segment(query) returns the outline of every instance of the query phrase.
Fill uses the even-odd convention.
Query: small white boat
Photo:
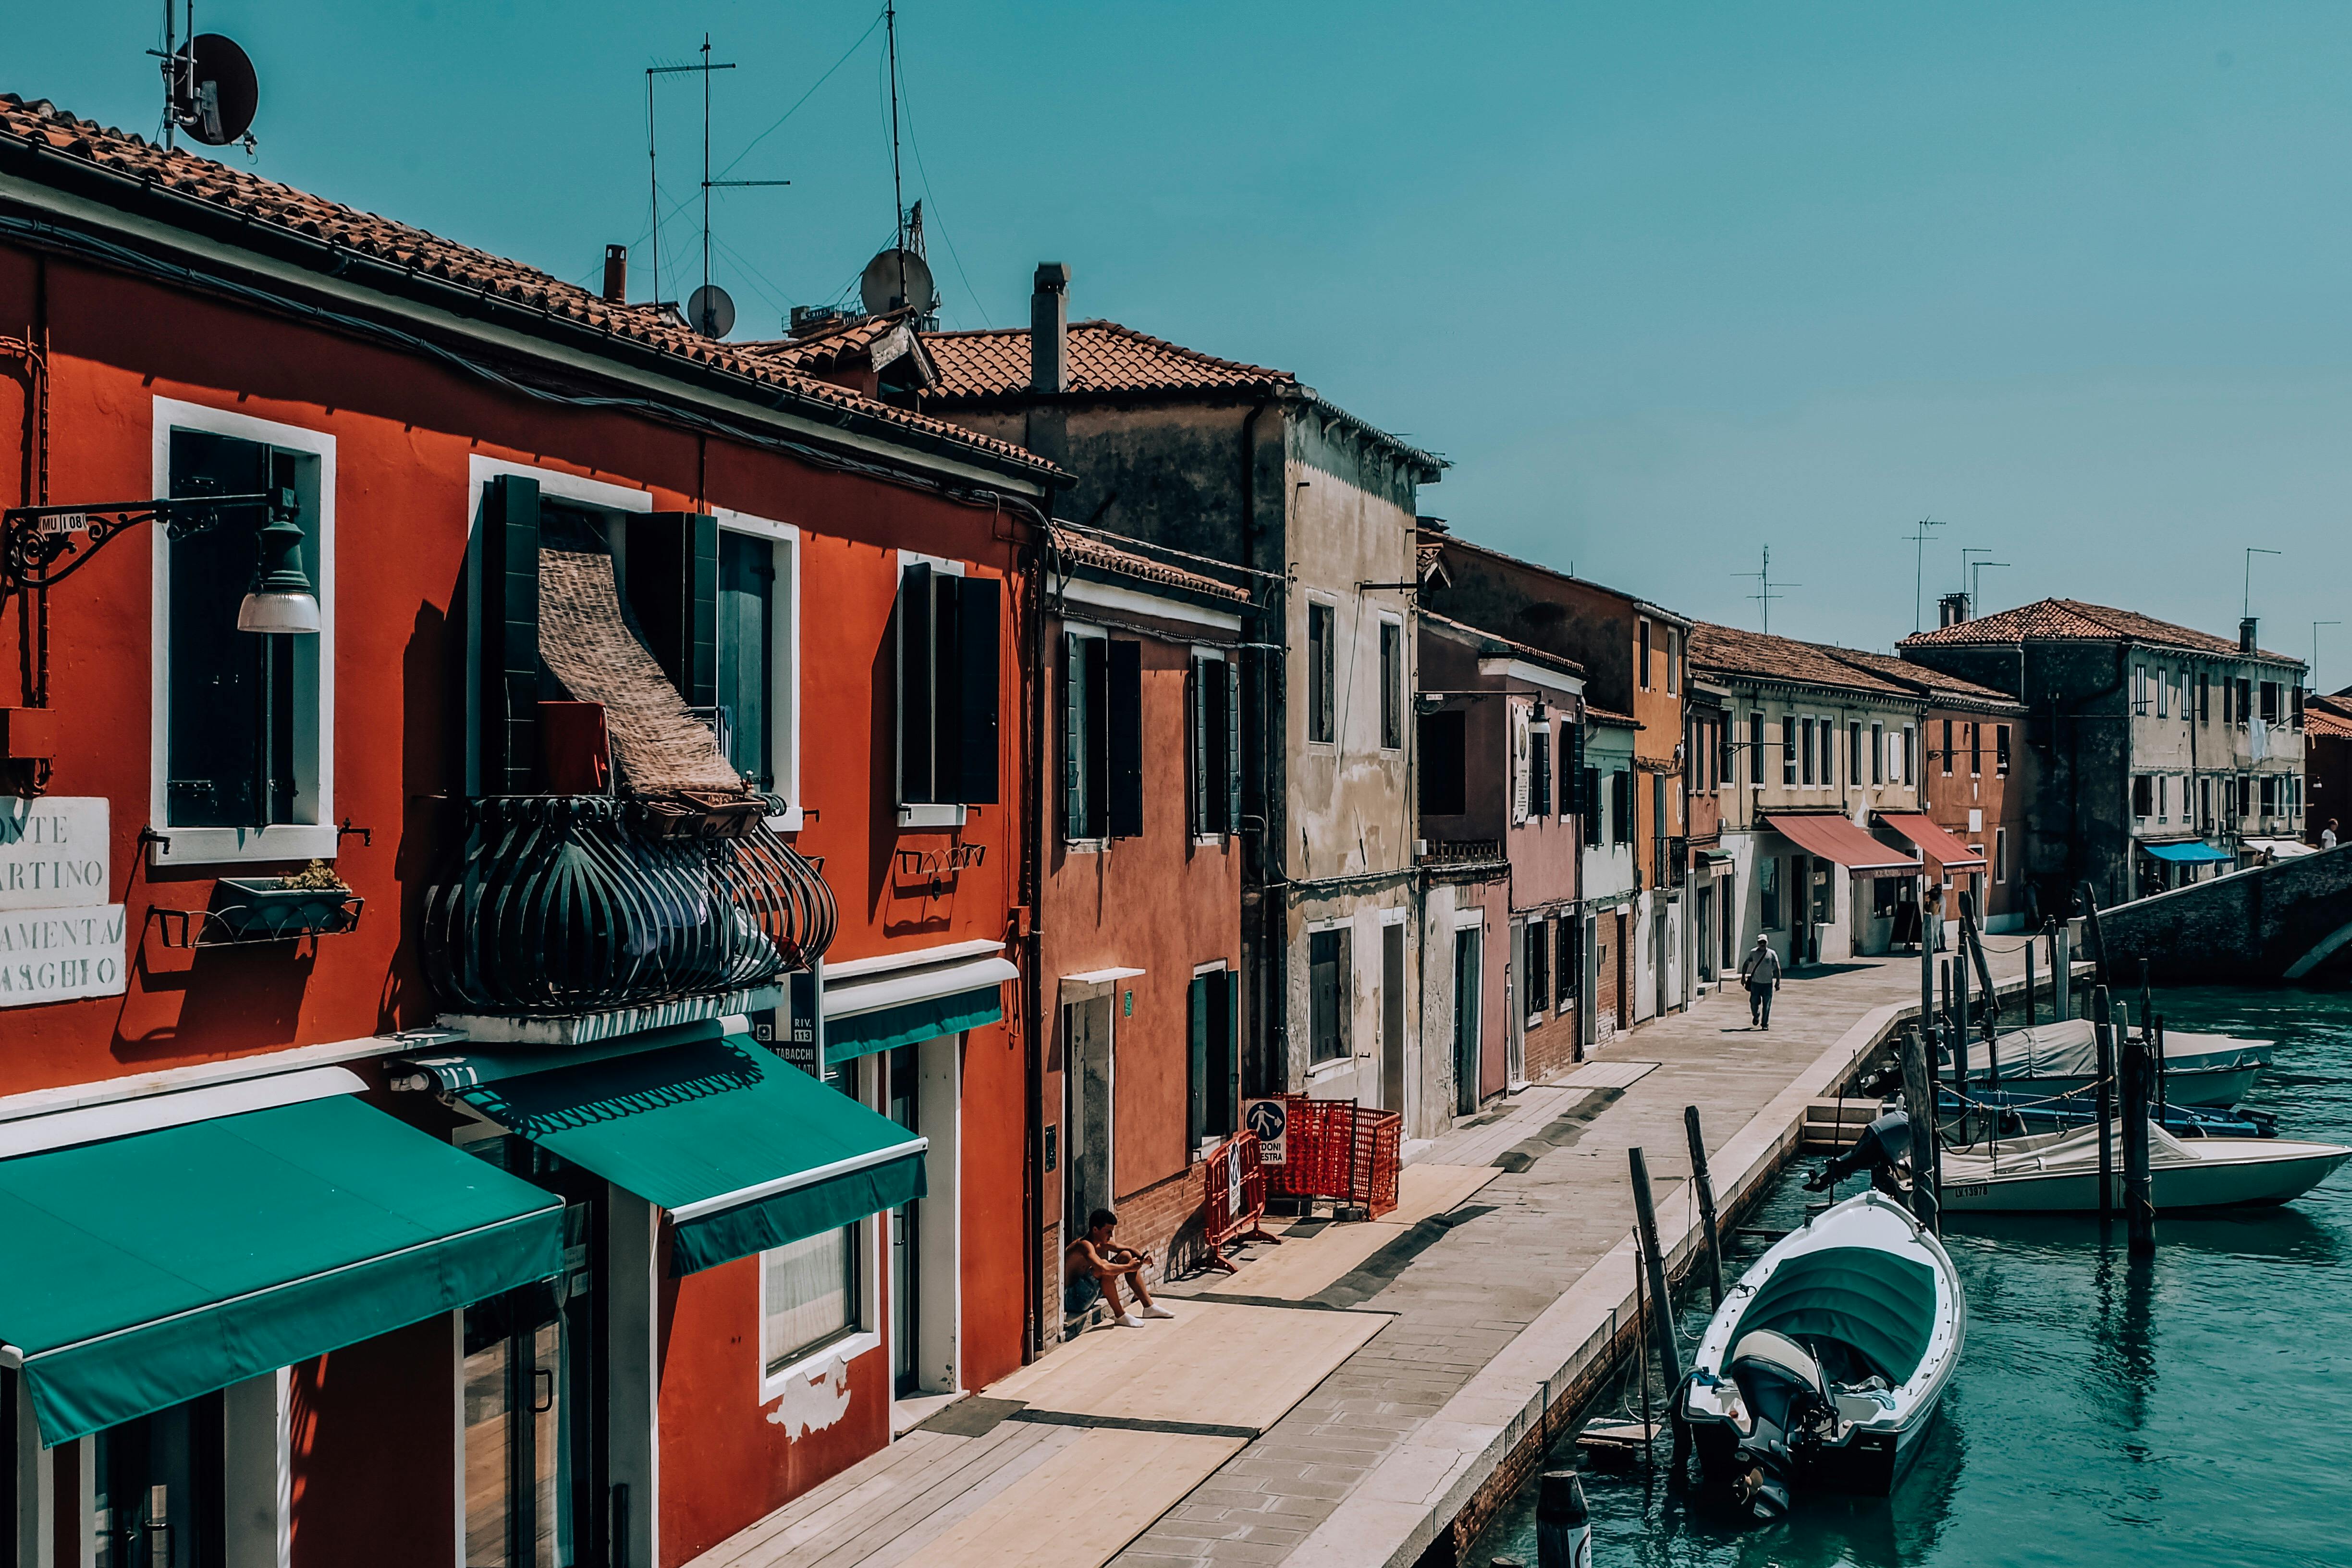
[[[2150,1195],[2158,1212],[2280,1205],[2300,1196],[2352,1158],[2352,1147],[2284,1139],[2217,1138],[2181,1140],[2149,1123]],[[2095,1127],[2001,1145],[1998,1153],[1945,1152],[1940,1200],[1946,1213],[2055,1213],[2095,1211],[2098,1207],[2099,1163],[2098,1130]],[[2114,1132],[2112,1207],[2121,1212],[2123,1194],[2120,1130]]]
[[[1836,1205],[1767,1250],[1731,1289],[1706,1331],[1681,1398],[1704,1474],[1761,1518],[1785,1512],[1792,1491],[1810,1488],[1875,1495],[1889,1493],[1931,1422],[1966,1339],[1967,1309],[1958,1274],[1939,1242],[1896,1200],[1873,1190]]]
[[[2027,1089],[2054,1097],[2094,1089],[2097,1077],[2097,1050],[2093,1024],[2086,1018],[2074,1018],[2011,1031],[1990,1043],[1973,1039],[1969,1047],[1969,1081],[1971,1086],[1991,1086],[1997,1067],[1999,1086],[2006,1089]],[[2167,1104],[2199,1107],[2234,1106],[2250,1091],[2257,1076],[2273,1060],[2273,1042],[2167,1030],[2164,1053],[2165,1098]],[[1940,1063],[1948,1079],[1953,1067],[1947,1053]]]

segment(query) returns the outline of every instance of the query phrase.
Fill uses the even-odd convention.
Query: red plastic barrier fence
[[[1267,1168],[1263,1164],[1261,1143],[1255,1133],[1245,1131],[1229,1138],[1203,1162],[1203,1209],[1207,1262],[1231,1274],[1237,1267],[1223,1257],[1223,1248],[1233,1241],[1250,1240],[1278,1244],[1279,1238],[1262,1229],[1267,1190]]]
[[[1361,1107],[1352,1101],[1315,1100],[1300,1095],[1285,1095],[1286,1131],[1284,1163],[1268,1168],[1268,1190],[1275,1195],[1296,1200],[1328,1200],[1344,1205],[1362,1207],[1373,1217],[1395,1209],[1402,1141],[1402,1120],[1397,1114]]]

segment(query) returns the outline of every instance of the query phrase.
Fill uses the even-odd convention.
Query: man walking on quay
[[[1769,1031],[1772,997],[1780,984],[1782,971],[1780,962],[1765,936],[1759,934],[1755,945],[1743,963],[1740,971],[1748,990],[1751,1013],[1751,1027]]]

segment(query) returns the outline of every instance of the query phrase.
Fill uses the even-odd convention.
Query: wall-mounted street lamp
[[[299,558],[306,534],[296,520],[299,508],[290,487],[265,492],[89,505],[11,508],[0,514],[0,580],[8,590],[41,594],[78,572],[113,537],[142,523],[160,521],[173,541],[213,531],[229,511],[266,508],[269,520],[257,532],[258,553],[252,584],[239,605],[236,624],[239,630],[261,634],[314,635],[320,631],[320,606]]]

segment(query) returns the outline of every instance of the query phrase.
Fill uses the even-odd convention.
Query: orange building
[[[1057,472],[1028,453],[695,335],[666,310],[593,294],[517,264],[12,98],[0,99],[0,426],[10,433],[6,658],[26,688],[0,718],[12,789],[0,849],[0,1220],[40,1264],[0,1280],[0,1435],[27,1520],[61,1562],[121,1561],[159,1524],[199,1563],[677,1564],[889,1440],[895,1397],[981,1385],[1025,1358],[1041,1219],[1026,1152],[1041,1053],[1031,924],[1041,807],[1032,760],[1040,511]]]

